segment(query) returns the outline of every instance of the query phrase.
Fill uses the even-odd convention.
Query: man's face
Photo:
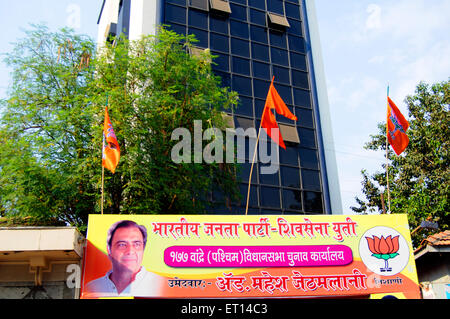
[[[116,230],[111,242],[110,254],[109,255],[113,264],[114,270],[130,271],[134,274],[138,272],[141,266],[144,250],[144,245],[142,233],[137,227],[124,227]]]

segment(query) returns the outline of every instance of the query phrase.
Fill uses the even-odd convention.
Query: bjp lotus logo
[[[389,260],[394,258],[400,254],[398,253],[399,247],[399,236],[392,237],[391,234],[385,238],[382,235],[381,238],[373,235],[373,238],[365,237],[367,241],[369,249],[372,253],[372,256],[378,259],[384,260],[385,263],[384,268],[380,268],[380,272],[389,272],[393,269],[389,267],[388,262]]]

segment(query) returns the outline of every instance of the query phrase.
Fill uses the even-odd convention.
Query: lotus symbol
[[[381,272],[389,272],[393,270],[390,267],[389,269],[388,260],[394,258],[399,255],[397,252],[399,249],[399,235],[392,238],[391,234],[385,238],[382,235],[381,238],[373,235],[373,238],[365,237],[367,241],[369,249],[372,253],[372,256],[379,259],[383,259],[385,262],[385,267],[380,269]]]

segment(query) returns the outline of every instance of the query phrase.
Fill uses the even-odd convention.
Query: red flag
[[[389,97],[387,97],[388,101],[387,110],[387,138],[392,147],[397,155],[400,155],[406,148],[409,143],[409,139],[406,133],[409,126],[409,124],[395,104]]]
[[[103,142],[102,161],[102,165],[113,173],[114,173],[119,161],[120,157],[120,148],[109,117],[108,113],[108,109],[109,108],[105,107],[105,116],[103,132]]]
[[[285,149],[286,149],[285,145],[280,132],[276,121],[275,116],[270,109],[274,109],[277,113],[292,120],[297,120],[297,117],[292,114],[282,99],[279,95],[273,84],[274,78],[273,77],[267,96],[265,105],[262,116],[261,126],[272,139],[280,146]],[[278,133],[277,135],[274,131],[275,136],[272,136],[271,128],[276,128]]]

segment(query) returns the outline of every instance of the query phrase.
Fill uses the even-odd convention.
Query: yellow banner
[[[89,219],[83,277],[82,298],[116,297],[211,298],[231,297],[235,298],[312,296],[368,296],[372,294],[400,294],[407,298],[420,298],[418,283],[407,217],[401,214],[387,215],[254,215],[250,216],[234,215],[90,215]]]

